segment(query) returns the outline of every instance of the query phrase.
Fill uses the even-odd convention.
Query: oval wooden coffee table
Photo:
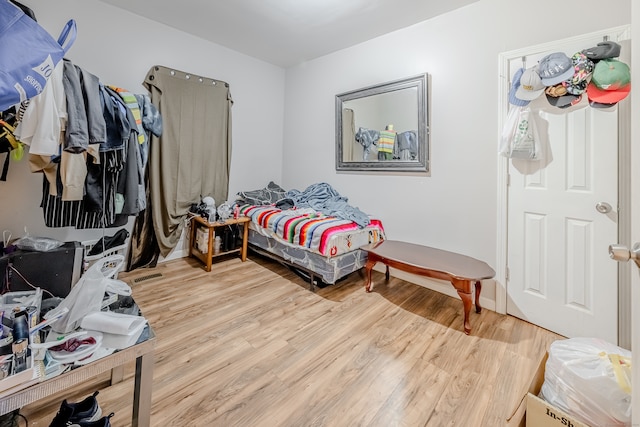
[[[372,288],[371,272],[375,264],[379,262],[386,264],[385,278],[389,281],[389,266],[410,273],[451,282],[463,302],[464,314],[464,332],[469,335],[471,328],[469,318],[472,301],[472,284],[475,284],[475,297],[476,313],[482,312],[479,302],[481,290],[481,280],[493,278],[496,272],[486,263],[471,257],[452,252],[405,242],[389,240],[385,240],[374,245],[360,248],[368,252],[366,267],[367,281],[365,285],[366,292],[371,292]]]

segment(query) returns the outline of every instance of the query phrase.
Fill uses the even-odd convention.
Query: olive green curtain
[[[192,204],[199,203],[202,197],[212,196],[218,204],[227,200],[231,155],[231,108],[233,103],[228,84],[222,81],[203,77],[161,66],[154,66],[149,70],[143,85],[149,90],[152,103],[159,109],[163,122],[163,131],[160,137],[151,136],[148,169],[148,199],[147,214],[139,216],[136,221],[148,222],[151,217],[155,239],[148,236],[141,239],[132,238],[137,244],[136,249],[132,246],[131,250],[142,253],[153,249],[164,257],[176,246],[184,225],[184,220]],[[150,225],[135,224],[134,234],[151,234]],[[142,264],[148,263],[153,257],[146,256]],[[131,253],[129,259],[141,258]],[[148,248],[146,242],[158,248]],[[129,265],[129,270],[136,266]]]

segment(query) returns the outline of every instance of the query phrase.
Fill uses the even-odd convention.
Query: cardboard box
[[[505,427],[525,427],[526,420],[527,396],[531,394],[537,395],[544,381],[544,369],[548,356],[546,352],[536,366],[536,369],[527,389],[522,392],[521,396],[515,405],[515,406],[506,420]]]
[[[506,420],[508,426],[529,427],[590,427],[552,404],[537,397],[544,382],[544,376],[545,368],[549,353],[545,353],[538,366],[535,372],[527,392],[523,397],[518,405],[512,412],[511,416]]]
[[[526,427],[553,427],[557,426],[572,427],[588,427],[587,425],[577,420],[573,417],[531,393],[528,393],[527,397],[526,420]]]

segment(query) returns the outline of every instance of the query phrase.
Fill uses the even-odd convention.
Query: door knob
[[[612,207],[609,203],[605,202],[600,202],[595,205],[596,210],[600,213],[605,214],[606,214],[612,211]]]
[[[625,262],[631,259],[640,267],[640,243],[635,243],[631,251],[626,246],[622,245],[614,244],[609,246],[609,254],[611,258],[617,261]]]

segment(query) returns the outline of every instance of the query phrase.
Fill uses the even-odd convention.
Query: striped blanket
[[[240,208],[241,213],[251,219],[250,227],[266,236],[274,238],[286,244],[303,248],[330,258],[354,250],[360,247],[383,240],[385,236],[383,226],[380,220],[371,217],[369,225],[363,228],[359,226],[355,222],[325,215],[312,209],[299,209],[281,210],[272,206],[263,206],[245,205]]]

